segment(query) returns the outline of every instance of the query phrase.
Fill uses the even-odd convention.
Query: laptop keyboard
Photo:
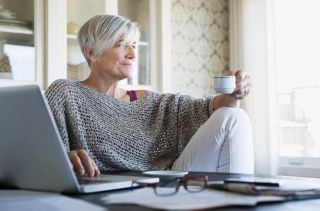
[[[109,180],[98,178],[100,177],[77,177],[79,184],[85,185],[88,184],[100,184],[108,182],[110,182]]]
[[[83,185],[94,184],[100,184],[108,182],[109,181],[96,180],[92,180],[82,179],[78,179],[79,184]]]

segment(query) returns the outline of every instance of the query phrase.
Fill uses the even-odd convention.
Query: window
[[[277,91],[276,95],[277,99],[277,125],[278,149],[280,165],[280,173],[307,176],[320,176],[320,145],[320,71],[319,67],[320,49],[320,28],[319,24],[320,16],[320,1],[316,0],[274,0],[274,34],[276,50],[275,60],[276,60]],[[309,169],[310,171],[301,171],[301,168]],[[314,169],[319,169],[319,171],[315,171]]]
[[[242,69],[250,74],[253,86],[249,97],[245,99],[242,105],[247,112],[252,122],[255,156],[255,173],[262,174],[275,174],[320,177],[320,131],[320,95],[320,72],[318,63],[320,56],[320,28],[318,22],[320,16],[318,12],[320,8],[320,0],[239,0],[229,1],[230,19],[230,69]]]

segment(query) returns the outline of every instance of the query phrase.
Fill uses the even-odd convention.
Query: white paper
[[[60,194],[44,192],[29,191],[23,190],[0,190],[0,210],[20,211],[23,210],[38,210],[55,211],[59,210],[60,211],[67,211],[71,210],[84,211],[90,210],[91,211],[104,211],[108,209],[106,208],[89,203],[85,201],[64,196]]]
[[[175,210],[185,210],[200,209],[220,207],[231,205],[244,205],[255,206],[258,202],[275,201],[283,201],[285,198],[274,196],[257,196],[245,195],[234,193],[222,191],[207,189],[197,193],[188,193],[185,189],[181,187],[176,195],[168,196],[159,196],[155,195],[153,188],[148,188],[138,189],[124,193],[112,194],[102,198],[102,201],[107,204],[136,204],[142,206],[153,208]]]
[[[266,182],[272,182],[279,183],[281,188],[288,190],[297,190],[316,189],[320,189],[320,179],[318,178],[295,177],[280,176],[276,177],[262,177],[257,176],[251,177],[247,177],[243,176],[243,177],[237,179],[242,180]]]

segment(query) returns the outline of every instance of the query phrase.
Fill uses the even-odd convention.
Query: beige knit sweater
[[[196,131],[209,117],[212,111],[213,98],[199,99],[184,95],[174,94],[160,94],[149,90],[144,97],[132,102],[118,100],[85,86],[79,82],[67,80],[57,80],[50,86],[46,92],[47,98],[59,130],[67,151],[80,148],[85,149],[98,166],[101,171],[128,170],[162,170],[171,168],[173,162],[177,159],[192,136]]]

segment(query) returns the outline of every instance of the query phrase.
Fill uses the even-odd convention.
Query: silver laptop
[[[158,182],[160,178],[134,176],[114,175],[102,175],[98,177],[80,179],[86,184],[80,183],[73,170],[53,117],[46,100],[37,85],[28,85],[26,86],[21,86],[0,88],[0,185],[25,189],[61,192],[81,192],[85,193],[118,189],[131,187],[133,181],[152,183]]]

